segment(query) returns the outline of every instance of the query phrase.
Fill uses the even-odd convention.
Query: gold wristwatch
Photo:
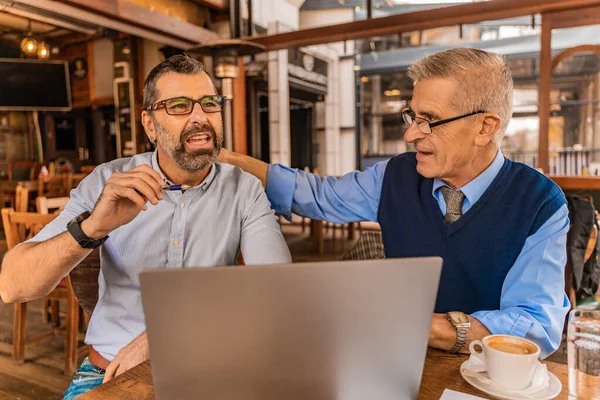
[[[465,313],[461,312],[448,312],[447,317],[450,322],[456,330],[457,334],[457,339],[456,343],[450,352],[455,353],[459,352],[467,342],[469,330],[471,326],[470,321],[468,317]]]

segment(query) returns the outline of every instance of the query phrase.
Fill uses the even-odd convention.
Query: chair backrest
[[[15,190],[15,202],[14,207],[16,212],[28,212],[29,194],[29,190],[20,184],[18,184]]]
[[[37,212],[43,214],[49,214],[51,209],[53,212],[58,211],[62,211],[71,197],[62,197],[48,198],[44,196],[38,196],[36,199],[36,204]]]
[[[17,212],[10,208],[3,208],[1,211],[7,246],[9,250],[18,244],[33,237],[42,230],[44,226],[53,220],[57,216],[50,214],[44,214],[24,212]]]
[[[80,172],[85,174],[89,174],[94,170],[96,166],[94,165],[84,165],[86,166],[81,166],[80,171]]]
[[[385,255],[381,232],[375,231],[364,231],[358,241],[348,253],[343,256],[342,260],[361,260],[380,259],[384,259]]]
[[[69,173],[65,174],[61,174],[48,177],[38,176],[38,196],[55,197],[64,197],[69,196],[70,191],[72,187],[72,174]]]
[[[71,284],[76,298],[81,306],[90,317],[98,300],[98,278],[100,270],[100,249],[98,248],[93,251],[75,268],[70,273]]]
[[[8,163],[8,181],[19,180],[34,180],[38,169],[39,169],[39,163],[32,161],[16,161]]]
[[[90,174],[87,173],[74,173],[76,174],[71,174],[71,184],[70,188],[72,189],[77,187],[81,182],[86,177]]]

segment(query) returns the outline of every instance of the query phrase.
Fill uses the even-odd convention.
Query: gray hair
[[[192,58],[186,54],[181,54],[170,57],[153,68],[146,79],[143,90],[143,108],[145,109],[158,100],[158,91],[156,87],[156,84],[160,77],[170,72],[181,74],[192,75],[200,73],[204,71],[202,63]]]
[[[511,71],[504,57],[497,54],[470,48],[456,48],[450,50],[434,54],[416,62],[409,67],[408,74],[413,81],[442,78],[453,79],[457,84],[457,92],[452,102],[452,106],[459,112],[468,113],[481,110],[497,113],[501,120],[501,125],[493,140],[499,147],[512,115],[513,93],[513,81]]]

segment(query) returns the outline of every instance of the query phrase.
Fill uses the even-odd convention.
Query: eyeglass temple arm
[[[485,113],[485,111],[480,110],[474,112],[459,116],[439,121],[435,122],[430,122],[429,124],[430,128],[431,128],[444,124],[458,120],[464,118],[477,114],[481,113]]]

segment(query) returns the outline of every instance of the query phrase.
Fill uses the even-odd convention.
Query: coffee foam
[[[516,338],[495,337],[486,341],[486,344],[491,348],[503,352],[513,354],[522,355],[533,354],[537,352],[537,348],[533,345],[524,340],[520,340]]]

